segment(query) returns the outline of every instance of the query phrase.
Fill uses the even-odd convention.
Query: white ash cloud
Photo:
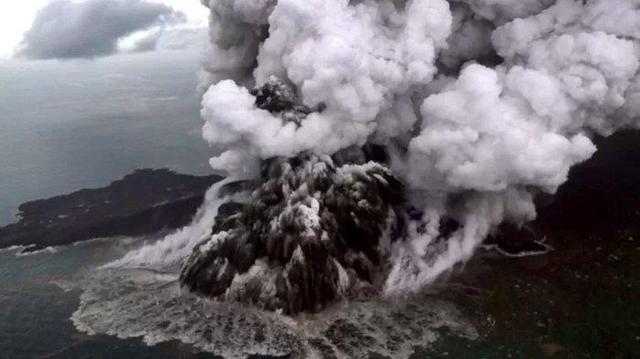
[[[159,50],[179,50],[190,49],[199,50],[208,42],[208,34],[206,28],[201,28],[186,26],[177,26],[173,27],[159,26],[132,35],[120,41],[118,47],[121,52],[147,52]]]
[[[497,25],[505,22],[510,21],[516,18],[522,18],[536,14],[555,2],[555,0],[453,0],[468,4],[478,17],[494,21]]]
[[[33,59],[55,59],[92,58],[111,55],[118,52],[118,42],[131,34],[154,27],[160,27],[185,21],[185,15],[164,4],[147,2],[142,0],[91,0],[80,2],[68,0],[54,0],[41,10],[37,15],[30,29],[26,32],[17,52],[17,56]],[[155,49],[156,41],[141,46]]]
[[[291,157],[303,151],[332,155],[342,149],[374,143],[386,146],[392,158],[391,169],[408,185],[410,204],[420,209],[423,216],[409,225],[410,237],[395,244],[387,287],[389,293],[420,288],[460,261],[468,259],[486,236],[505,220],[519,225],[536,217],[533,200],[538,192],[554,193],[566,179],[570,167],[591,157],[596,150],[590,138],[593,134],[608,135],[619,129],[637,125],[640,112],[640,2],[636,0],[466,0],[352,1],[344,0],[274,1],[209,0],[211,46],[202,76],[204,137],[211,145],[228,150],[210,161],[213,166],[240,176],[252,176],[260,161],[275,156]],[[265,84],[273,75],[293,86],[304,105],[324,109],[313,113],[297,124],[257,107],[248,89]],[[439,227],[442,218],[454,218],[462,227],[444,235]]]
[[[327,109],[320,114],[312,114],[297,129],[289,124],[279,125],[280,120],[260,121],[257,117],[270,117],[265,111],[257,110],[255,126],[242,126],[235,136],[224,135],[226,139],[237,137],[240,142],[229,150],[258,156],[291,155],[308,149],[323,154],[330,154],[353,144],[364,144],[377,129],[376,118],[381,112],[392,108],[396,97],[405,93],[412,87],[430,82],[437,70],[435,64],[437,50],[445,47],[452,20],[446,1],[409,1],[405,8],[398,9],[389,2],[363,2],[354,7],[346,1],[298,1],[289,0],[278,2],[274,8],[268,2],[255,4],[262,7],[249,11],[244,7],[226,20],[233,23],[247,19],[254,22],[241,25],[248,37],[238,39],[241,26],[235,32],[219,29],[217,23],[218,14],[233,10],[226,2],[211,3],[214,21],[213,34],[214,46],[212,63],[231,65],[235,68],[224,67],[219,73],[216,65],[211,66],[215,75],[229,76],[236,80],[246,77],[248,70],[253,69],[255,82],[262,85],[271,76],[287,79],[296,85],[305,103],[310,106],[325,104]],[[226,81],[210,88],[205,96],[203,113],[208,127],[224,127],[229,122],[228,116],[247,116],[242,111],[251,112],[253,107],[251,99],[244,96],[244,105],[237,103],[220,109],[223,101],[217,100],[233,91],[247,95],[246,89],[231,89],[232,85]],[[264,16],[270,9],[268,38],[257,48],[263,32],[258,29],[265,21]],[[251,131],[254,135],[244,135],[244,129]],[[257,50],[257,57],[246,59]],[[256,136],[269,140],[262,143]],[[251,13],[263,16],[247,16]]]

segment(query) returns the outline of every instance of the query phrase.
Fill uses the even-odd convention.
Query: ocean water
[[[199,97],[196,92],[196,73],[198,69],[198,54],[173,52],[120,56],[104,60],[59,62],[53,61],[24,62],[0,61],[0,225],[12,222],[15,209],[20,203],[70,192],[84,188],[103,186],[138,168],[170,168],[183,173],[198,174],[211,173],[206,161],[212,152],[200,137]],[[69,318],[78,306],[80,292],[62,290],[53,282],[69,278],[77,273],[124,254],[128,247],[107,242],[97,242],[79,246],[67,247],[56,253],[44,253],[18,258],[13,251],[0,252],[0,358],[70,358],[75,357],[112,358],[193,357],[194,350],[174,343],[148,347],[139,340],[122,340],[107,336],[87,336],[77,332]]]
[[[78,307],[80,292],[76,290],[63,290],[60,284],[81,273],[102,264],[110,259],[118,258],[138,243],[133,240],[122,239],[118,241],[95,241],[58,249],[55,253],[46,252],[25,256],[16,256],[15,251],[6,250],[0,253],[0,358],[211,358],[211,355],[200,354],[192,348],[175,342],[165,343],[154,346],[148,346],[138,339],[124,340],[105,335],[89,336],[78,332],[69,318]]]
[[[202,121],[199,116],[199,97],[196,92],[196,73],[198,69],[198,53],[177,53],[166,55],[160,53],[120,56],[103,60],[58,62],[54,61],[23,62],[11,61],[0,62],[0,225],[11,221],[13,212],[22,202],[66,193],[84,188],[102,186],[138,168],[151,167],[155,168],[168,167],[184,173],[203,174],[210,172],[206,160],[212,153],[200,136]]]

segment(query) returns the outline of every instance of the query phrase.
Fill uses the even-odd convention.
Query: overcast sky
[[[53,0],[18,0],[16,1],[0,1],[0,58],[7,58],[11,57],[16,47],[22,39],[25,32],[30,28],[37,13],[41,9]],[[200,4],[200,0],[146,0],[150,2],[163,3],[185,14],[189,23],[195,25],[200,25],[205,26],[208,14],[207,9]]]

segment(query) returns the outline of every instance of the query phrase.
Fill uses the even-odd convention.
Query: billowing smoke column
[[[213,237],[199,244],[183,269],[182,282],[189,288],[212,296],[248,300],[270,309],[315,310],[364,283],[390,294],[415,290],[429,283],[457,263],[468,259],[482,242],[501,223],[521,224],[536,218],[534,199],[537,193],[554,193],[567,177],[570,167],[591,157],[596,149],[589,137],[636,125],[640,116],[640,0],[361,0],[204,0],[211,11],[211,50],[202,73],[204,137],[210,144],[226,151],[211,160],[212,167],[258,182],[256,189],[239,211],[215,226]]]

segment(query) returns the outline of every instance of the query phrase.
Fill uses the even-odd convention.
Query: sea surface
[[[170,168],[186,174],[204,174],[210,172],[207,162],[212,153],[200,135],[202,123],[199,114],[199,97],[196,92],[198,64],[198,53],[175,53],[168,55],[155,53],[122,56],[94,61],[8,61],[0,62],[0,225],[12,221],[15,210],[20,203],[70,192],[83,188],[103,186],[139,168]]]
[[[119,240],[94,241],[26,256],[17,256],[16,251],[6,250],[0,253],[0,358],[181,358],[209,358],[214,356],[201,354],[190,347],[174,342],[148,346],[138,339],[124,340],[105,335],[88,336],[77,331],[69,318],[78,307],[80,290],[66,290],[61,284],[78,274],[121,256],[137,245],[137,241],[126,239]]]

